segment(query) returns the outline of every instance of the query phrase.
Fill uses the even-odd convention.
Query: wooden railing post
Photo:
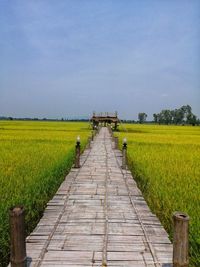
[[[78,135],[75,149],[75,168],[80,168],[80,138]]]
[[[11,249],[11,253],[10,257],[11,267],[25,267],[27,264],[26,250],[25,235],[25,212],[23,207],[15,207],[10,210],[9,218],[10,220],[10,235]]]
[[[126,167],[127,161],[126,163],[127,159],[127,141],[125,137],[123,141],[122,156],[122,169],[126,169]]]
[[[175,212],[173,215],[174,230],[173,241],[173,267],[188,267],[189,265],[189,258],[188,254],[189,246],[189,217],[188,215],[181,212]]]
[[[111,135],[112,137],[113,133],[112,130],[111,125],[108,125],[108,128],[109,132]]]

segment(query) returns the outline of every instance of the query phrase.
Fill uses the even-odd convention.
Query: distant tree
[[[162,122],[162,115],[163,114],[159,113],[157,115],[157,120],[160,125]]]
[[[172,112],[169,110],[162,110],[160,114],[160,122],[165,124],[169,124],[172,123],[172,117],[173,119]]]
[[[188,119],[189,121],[192,116],[192,109],[190,105],[184,105],[178,110],[182,111],[184,117],[183,118],[182,123],[188,123]]]
[[[174,109],[176,110],[172,111],[173,117],[173,121],[175,124],[179,124],[183,123],[184,115],[184,110],[180,108],[181,109]]]
[[[155,124],[156,123],[158,123],[158,118],[159,114],[154,113],[153,116]]]
[[[200,119],[197,119],[196,121],[196,125],[200,125]]]
[[[139,123],[144,123],[146,121],[147,115],[146,113],[138,113],[138,119]]]
[[[193,126],[197,124],[198,123],[197,116],[193,114],[191,114],[187,116],[187,123],[193,125]]]

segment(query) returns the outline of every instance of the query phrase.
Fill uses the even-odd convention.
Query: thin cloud
[[[165,98],[166,97],[168,97],[168,94],[164,93],[160,95]]]

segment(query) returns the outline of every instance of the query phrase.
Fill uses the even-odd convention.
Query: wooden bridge
[[[172,263],[172,246],[165,231],[157,218],[150,210],[144,200],[141,193],[131,175],[130,171],[121,169],[121,160],[122,156],[120,151],[114,148],[111,136],[107,128],[103,127],[92,143],[91,149],[87,148],[81,157],[81,168],[77,169],[73,167],[60,187],[53,199],[49,202],[42,218],[31,235],[27,237],[26,242],[28,261],[28,266],[49,266],[47,267],[59,266],[78,267],[83,266],[100,267],[104,266],[121,267],[140,267],[169,266],[168,264]]]

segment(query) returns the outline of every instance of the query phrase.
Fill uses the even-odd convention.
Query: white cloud
[[[160,95],[162,96],[160,97],[167,97],[169,95],[165,93],[164,93]]]

